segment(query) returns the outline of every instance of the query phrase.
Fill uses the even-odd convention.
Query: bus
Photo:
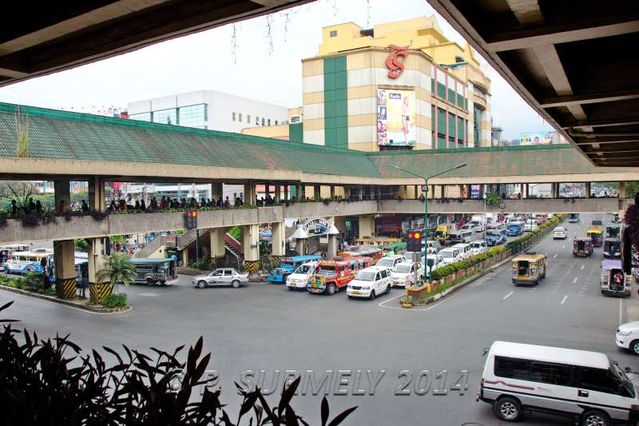
[[[165,285],[170,284],[177,279],[177,274],[176,267],[177,263],[175,258],[131,258],[129,262],[135,266],[135,283],[150,285]]]

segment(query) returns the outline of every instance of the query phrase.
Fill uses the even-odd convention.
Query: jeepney
[[[605,258],[621,258],[621,241],[617,238],[605,238],[603,246],[603,254]]]
[[[596,226],[590,226],[592,227],[588,228],[586,233],[587,235],[591,240],[593,247],[601,247],[603,244],[603,230],[600,228]]]
[[[308,262],[321,260],[323,258],[318,255],[304,255],[300,256],[285,257],[281,259],[277,267],[270,272],[267,277],[267,281],[271,283],[286,283],[288,275],[292,274],[300,265]]]
[[[578,257],[590,257],[593,252],[593,248],[591,240],[588,238],[577,238],[573,240],[573,248],[572,255]]]
[[[619,238],[620,238],[620,226],[607,226],[606,229],[606,233],[607,237],[612,239]]]
[[[354,279],[356,273],[360,270],[372,265],[373,259],[370,257],[355,257],[343,260],[324,260],[319,262],[317,272],[309,278],[307,286],[307,291],[314,294],[326,294],[331,295],[348,285],[348,283]]]
[[[449,233],[457,228],[452,224],[441,224],[436,227],[435,232],[435,239],[439,241],[442,245],[446,245],[450,238]]]
[[[514,285],[523,284],[533,284],[537,285],[541,279],[544,279],[546,275],[546,256],[542,254],[538,254],[534,252],[527,252],[512,259],[512,281]]]
[[[617,259],[607,259],[602,261],[601,266],[601,278],[600,282],[601,288],[601,293],[607,296],[619,296],[626,297],[630,296],[631,290],[632,274],[625,274],[622,268],[621,260]]]

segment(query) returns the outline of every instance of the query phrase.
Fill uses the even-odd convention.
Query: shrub
[[[46,286],[44,284],[44,277],[45,277],[44,273],[38,272],[28,272],[22,280],[23,288],[30,291],[36,292],[40,292],[44,290]]]
[[[153,348],[153,357],[123,345],[122,355],[107,346],[102,354],[97,350],[85,352],[67,336],[43,340],[38,335],[12,327],[10,319],[0,319],[1,323],[6,323],[0,333],[0,399],[3,409],[3,424],[30,425],[45,423],[56,425],[164,425],[187,426],[195,425],[229,426],[244,424],[259,426],[308,424],[294,410],[290,404],[300,382],[299,377],[283,391],[277,407],[270,407],[260,389],[249,391],[238,388],[243,399],[236,424],[231,421],[220,398],[221,391],[208,388],[218,377],[204,376],[212,354],[202,355],[203,341],[202,337],[189,349],[184,362],[183,345],[171,352]],[[321,404],[321,425],[340,425],[357,407],[352,407],[339,414],[329,423],[329,406],[325,396]],[[114,359],[109,362],[103,358],[105,351]],[[0,307],[1,312],[14,302],[10,302]],[[203,387],[203,392],[198,396],[197,387]]]
[[[111,294],[105,298],[102,304],[108,308],[114,309],[119,308],[120,309],[126,307],[127,299],[127,293],[118,293],[116,294]]]
[[[212,269],[212,260],[209,256],[209,258],[204,258],[196,260],[191,263],[190,267],[201,270],[203,270],[207,271]]]

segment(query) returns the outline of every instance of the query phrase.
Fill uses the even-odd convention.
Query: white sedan
[[[616,332],[616,344],[620,347],[629,350],[636,355],[639,355],[639,321],[635,321],[620,325]]]
[[[243,283],[248,282],[248,273],[241,274],[233,268],[217,268],[208,274],[194,277],[192,280],[193,285],[199,288],[205,288],[209,286],[230,286],[237,289]]]
[[[566,228],[562,227],[557,227],[553,229],[553,239],[566,239],[567,237],[567,232]]]

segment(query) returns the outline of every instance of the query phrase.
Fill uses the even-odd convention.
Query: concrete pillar
[[[213,261],[215,266],[221,266],[224,262],[224,258],[226,253],[225,244],[225,237],[227,230],[226,228],[212,228],[209,233],[210,239],[210,255]]]
[[[283,198],[284,200],[288,200],[290,199],[289,194],[289,184],[286,183],[284,186],[284,194]]]
[[[88,253],[88,274],[90,301],[95,304],[100,304],[113,292],[113,287],[109,281],[99,281],[97,275],[98,271],[102,270],[106,265],[106,259],[104,255],[104,247],[102,238],[93,238],[87,239],[88,245],[87,251]]]
[[[445,185],[441,185],[440,187],[441,193],[441,197],[439,198],[445,199],[446,197],[446,187]]]
[[[223,195],[223,184],[221,183],[220,183],[215,182],[211,183],[211,199],[215,201],[217,201],[221,196],[224,200]],[[247,200],[246,196],[247,192],[246,187],[244,189],[244,197],[245,201]]]
[[[335,198],[335,187],[334,185],[330,185],[330,197],[331,199]]]
[[[552,182],[551,187],[552,198],[559,198],[559,183],[553,183]]]
[[[530,186],[529,184],[525,184],[524,187],[524,193],[523,198],[529,198],[530,194]]]
[[[282,222],[272,223],[272,256],[285,256],[285,224]]]
[[[184,248],[182,251],[182,266],[184,267],[188,267],[190,259],[189,258],[189,253],[188,248]]]
[[[320,200],[321,198],[321,185],[314,185],[314,199],[316,200]]]
[[[247,225],[242,227],[242,241],[244,253],[244,257],[245,261],[259,261],[259,225]]]
[[[255,205],[257,204],[255,183],[252,181],[247,182],[249,183],[244,184],[244,196],[243,198],[245,203],[251,205]]]
[[[54,251],[54,258],[56,282],[56,293],[59,298],[68,299],[74,299],[76,292],[75,249],[74,244],[74,240],[63,240],[59,241],[54,241],[53,245]]]
[[[88,204],[91,209],[97,211],[106,211],[106,203],[105,188],[103,179],[99,177],[90,177],[88,183]]]
[[[337,254],[337,236],[335,235],[329,235],[328,237],[328,241],[327,258],[332,258],[336,256]]]
[[[590,182],[586,182],[585,185],[585,198],[590,198],[591,196],[591,184]]]
[[[374,222],[374,218],[371,214],[370,216],[359,216],[358,232],[359,238],[366,237],[372,237],[374,233],[375,229]]]
[[[520,194],[519,198],[524,198],[524,194],[525,184],[520,184],[519,187],[520,187],[519,192],[519,196]]]
[[[357,195],[357,199],[359,200],[363,200],[364,190],[363,186],[358,186]]]
[[[626,198],[626,189],[625,182],[619,182],[618,196],[621,200],[622,199]]]
[[[65,211],[71,210],[70,201],[71,201],[70,194],[70,179],[56,179],[54,182],[54,189],[55,209],[59,212],[60,207],[60,203],[63,202],[64,210]]]

